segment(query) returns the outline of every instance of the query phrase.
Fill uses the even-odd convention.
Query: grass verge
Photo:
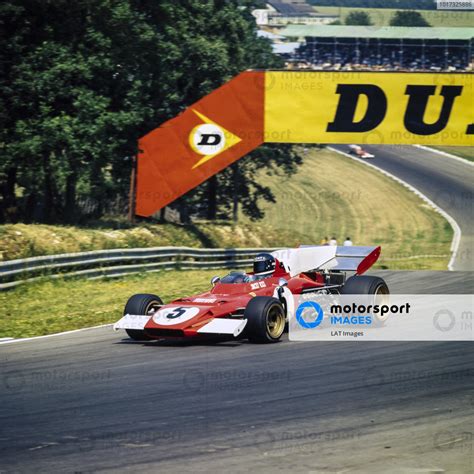
[[[434,146],[431,148],[434,148],[444,152],[449,153],[472,162],[474,162],[474,147],[469,147],[447,146]]]
[[[306,154],[304,162],[297,174],[287,181],[277,175],[261,180],[272,187],[277,200],[276,204],[266,204],[264,208],[266,213],[264,223],[285,233],[292,232],[299,240],[296,244],[319,243],[322,238],[336,236],[340,243],[349,235],[355,245],[382,245],[382,255],[376,267],[394,269],[445,270],[449,261],[452,230],[447,221],[419,198],[393,180],[355,161],[325,149],[321,150],[312,149]]]
[[[157,294],[166,302],[184,296],[204,291],[210,287],[210,278],[217,274],[223,274],[224,270],[204,270],[202,271],[167,271],[139,275],[117,279],[44,281],[19,287],[10,291],[0,293],[0,305],[2,309],[0,316],[0,337],[12,337],[17,338],[38,336],[114,322],[120,318],[127,299],[134,293],[150,293]]]
[[[0,261],[43,255],[47,255],[105,249],[165,246],[216,247],[230,248],[235,247],[262,247],[274,245],[287,245],[294,237],[289,233],[279,233],[263,222],[233,225],[228,222],[202,222],[192,225],[156,224],[143,223],[131,228],[93,228],[86,228],[69,226],[34,224],[14,224],[0,225]]]

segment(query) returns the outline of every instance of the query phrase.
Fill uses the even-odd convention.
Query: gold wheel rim
[[[388,288],[384,285],[379,285],[376,290],[374,296],[374,304],[379,305],[388,305],[390,301],[389,296],[389,292]],[[383,316],[377,315],[376,317],[378,320],[382,322],[388,319],[389,315],[387,314]]]
[[[384,285],[379,285],[376,290],[374,296],[374,303],[379,304],[388,304],[389,302],[389,293],[388,288]]]
[[[145,311],[145,315],[151,315],[155,313],[159,308],[161,305],[161,303],[157,300],[153,300],[155,301],[151,301],[147,306]]]
[[[285,318],[283,313],[280,307],[276,304],[269,308],[267,319],[267,331],[271,338],[276,339],[280,337],[284,330],[285,324]]]

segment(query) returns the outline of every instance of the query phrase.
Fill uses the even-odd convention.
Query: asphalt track
[[[275,345],[253,345],[246,342],[195,345],[159,342],[143,344],[130,342],[107,327],[46,338],[0,345],[0,472],[241,472],[443,472],[473,472],[474,352],[472,343],[336,343],[291,343],[286,340]],[[378,273],[389,282],[392,292],[473,293],[474,274],[465,272],[385,272]]]
[[[416,188],[454,218],[460,227],[462,235],[458,253],[453,266],[453,270],[461,270],[472,271],[474,267],[474,206],[474,166],[469,165],[466,161],[452,159],[427,150],[411,146],[364,146],[364,149],[375,155],[375,159],[367,160],[373,165],[388,172],[405,181]],[[336,145],[332,147],[347,153],[349,150],[347,145]]]
[[[132,343],[107,327],[59,336],[0,345],[0,473],[9,472],[250,472],[387,472],[439,472],[474,473],[473,442],[474,420],[474,351],[472,343],[357,343],[290,343],[285,339],[277,345],[254,345],[244,342],[194,345],[162,342]],[[378,157],[370,162],[414,185],[456,219],[464,234],[455,267],[472,270],[472,167],[411,147],[366,147]],[[388,282],[393,293],[474,293],[473,272],[379,272]]]

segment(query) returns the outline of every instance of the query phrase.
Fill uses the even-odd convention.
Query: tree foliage
[[[431,26],[428,22],[419,12],[407,10],[408,11],[396,11],[390,21],[390,26],[420,27],[429,27]]]
[[[263,170],[270,175],[281,175],[283,187],[286,178],[296,172],[298,165],[302,163],[302,159],[292,145],[280,144],[265,144],[253,151],[245,158],[233,164],[195,190],[189,193],[179,200],[177,204],[178,208],[185,217],[193,212],[209,219],[227,219],[231,217],[236,218],[236,214],[240,209],[253,220],[262,218],[264,214],[259,205],[259,201],[275,202],[275,197],[270,188],[262,185],[260,178]]]
[[[348,25],[358,25],[365,26],[365,25],[369,26],[373,24],[371,20],[370,16],[367,12],[361,11],[351,11],[347,16],[345,20],[345,24]]]
[[[252,1],[200,0],[76,0],[8,0],[0,4],[0,27],[5,33],[0,40],[0,151],[0,221],[15,220],[52,222],[57,221],[76,222],[85,217],[99,216],[107,210],[107,203],[118,199],[126,203],[132,160],[136,152],[137,139],[243,70],[250,68],[278,67],[281,61],[273,55],[269,42],[256,36],[255,22],[251,15]],[[253,158],[268,167],[293,172],[292,151],[287,146],[272,150],[263,148],[234,167],[246,179],[231,191],[228,183],[232,168],[217,176],[216,198],[223,213],[228,206],[229,196],[238,191],[244,212],[259,217],[258,199],[269,198],[268,190],[257,186]],[[206,209],[209,196],[204,186],[184,198]]]

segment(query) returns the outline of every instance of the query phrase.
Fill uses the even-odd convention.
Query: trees
[[[254,20],[250,13],[251,0],[228,2],[224,0],[159,0],[79,0],[72,3],[66,0],[7,0],[0,5],[0,26],[5,32],[0,41],[0,151],[0,221],[16,220],[50,222],[55,221],[77,222],[84,218],[103,215],[111,201],[120,200],[126,203],[132,159],[136,152],[137,139],[246,68],[278,67],[281,61],[272,54],[269,42],[256,36]],[[227,199],[227,171],[217,178],[216,198]],[[207,196],[197,189],[185,198],[207,207]],[[252,181],[252,167],[244,162],[238,165],[242,175]],[[284,161],[277,151],[276,168],[285,169]],[[265,192],[255,188],[252,192],[255,200]],[[243,205],[251,213],[252,206]]]
[[[205,183],[178,200],[176,204],[182,214],[187,215],[192,211],[205,218],[216,219],[231,219],[235,221],[239,210],[243,212],[253,220],[261,219],[264,215],[259,205],[260,200],[275,202],[275,198],[269,187],[262,185],[260,178],[263,171],[271,175],[281,175],[283,184],[285,178],[296,172],[298,165],[302,163],[302,159],[291,144],[264,144],[240,160],[210,179]]]
[[[429,27],[431,26],[425,19],[418,11],[413,11],[407,10],[405,11],[396,11],[390,21],[390,26],[395,26],[418,27]]]
[[[345,24],[348,25],[360,25],[364,26],[365,25],[369,26],[373,24],[370,18],[369,14],[363,11],[353,11],[348,14],[348,15],[345,20]]]
[[[152,72],[147,62],[148,51],[159,48],[159,34],[147,23],[144,13],[132,8],[128,0],[109,2],[105,0],[70,2],[63,0],[49,1],[24,0],[3,3],[0,18],[7,33],[1,43],[3,71],[0,86],[1,107],[9,113],[2,119],[2,177],[15,175],[14,192],[3,196],[9,206],[2,217],[44,221],[75,221],[79,216],[75,215],[77,196],[94,200],[96,214],[100,214],[103,204],[124,188],[128,174],[126,162],[135,152],[134,140],[152,119],[154,113],[149,104],[150,91],[143,86],[147,76],[157,85],[153,78],[160,66],[156,57]]]

